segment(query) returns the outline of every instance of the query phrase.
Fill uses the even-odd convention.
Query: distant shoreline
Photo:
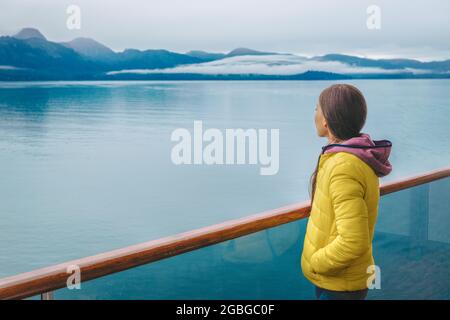
[[[421,79],[450,79],[450,74],[386,74],[348,75],[323,72],[308,71],[302,74],[288,75],[241,74],[182,74],[184,73],[172,74],[157,73],[151,74],[138,74],[126,73],[109,76],[91,76],[57,77],[37,75],[33,77],[28,74],[19,77],[17,73],[13,75],[7,75],[8,72],[0,72],[0,82],[28,82],[51,81],[300,81],[319,81],[350,80],[392,80]]]

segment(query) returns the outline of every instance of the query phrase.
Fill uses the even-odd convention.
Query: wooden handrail
[[[62,288],[66,286],[66,282],[73,266],[80,267],[82,282],[122,271],[190,251],[236,238],[307,217],[310,210],[310,201],[305,201],[257,214],[170,236],[76,260],[0,279],[0,299],[21,299]],[[381,185],[379,194],[383,195],[437,180],[450,176],[450,167],[446,167]]]

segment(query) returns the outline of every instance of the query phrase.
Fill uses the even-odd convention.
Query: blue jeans
[[[315,286],[316,299],[321,300],[363,300],[367,297],[368,289],[366,289],[355,291],[334,291],[325,289]]]

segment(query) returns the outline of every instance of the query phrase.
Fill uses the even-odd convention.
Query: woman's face
[[[324,117],[321,109],[319,103],[317,103],[315,110],[315,115],[314,117],[317,134],[320,137],[324,137],[328,136],[328,130],[326,121]]]

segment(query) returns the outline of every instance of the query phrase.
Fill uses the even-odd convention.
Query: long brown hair
[[[360,90],[353,86],[348,84],[335,84],[322,91],[319,97],[319,105],[326,121],[331,132],[338,140],[343,141],[358,136],[365,123],[367,114],[367,107],[365,99]],[[310,180],[311,205],[314,199],[319,160]]]

